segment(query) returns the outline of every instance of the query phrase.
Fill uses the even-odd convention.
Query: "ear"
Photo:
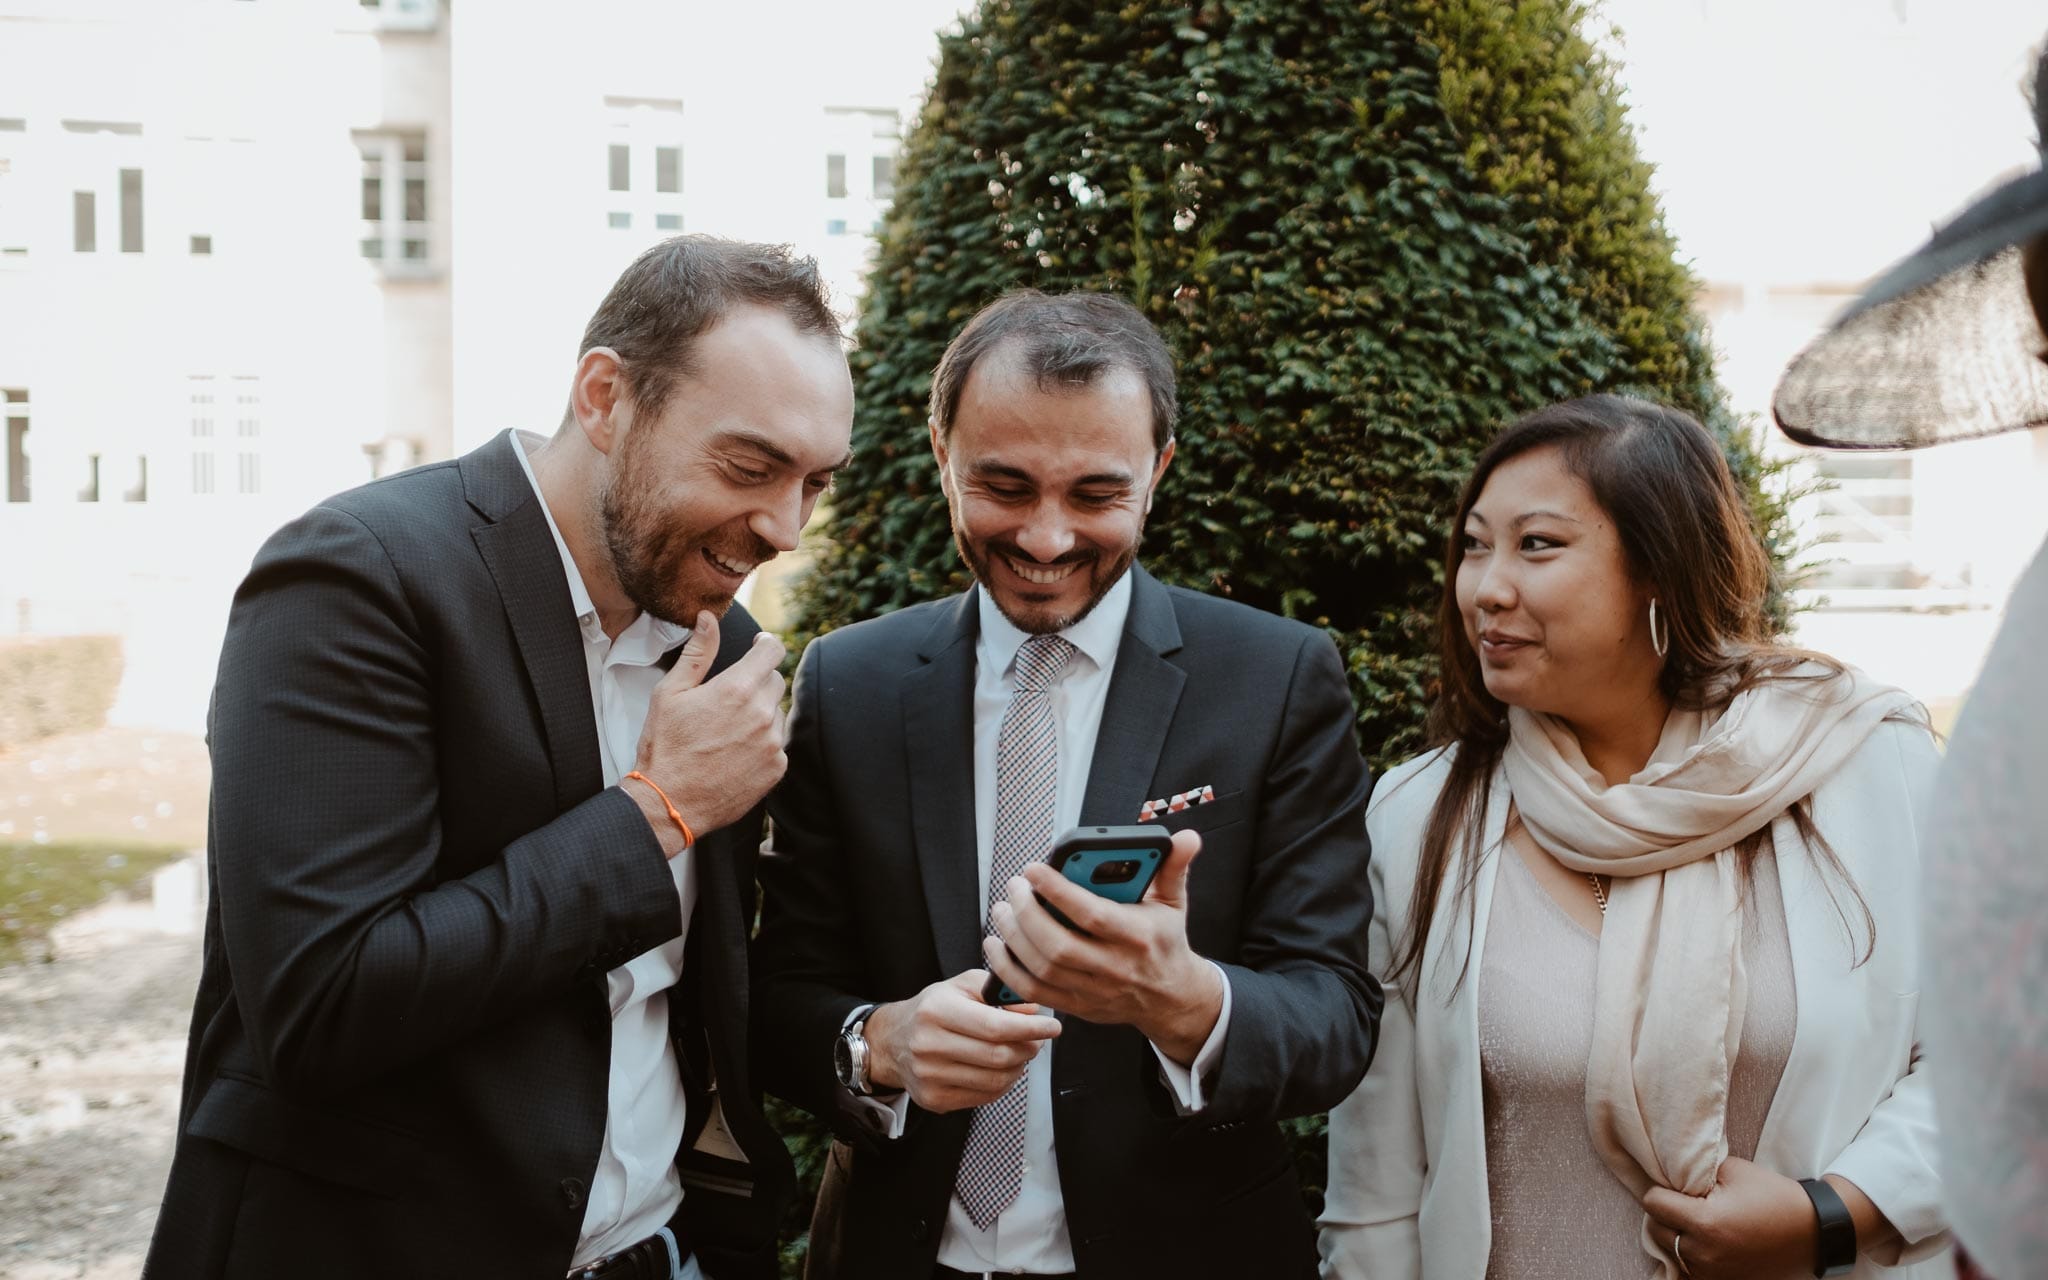
[[[630,421],[630,403],[626,395],[621,359],[612,348],[594,347],[583,354],[577,365],[571,392],[571,412],[587,439],[598,452],[609,455]]]
[[[931,446],[938,468],[942,491],[950,502],[952,497],[951,478],[948,466],[948,448],[935,419],[928,419],[928,432]]]
[[[1169,439],[1156,461],[1147,491],[1145,502],[1145,511],[1149,516],[1156,490],[1175,454],[1177,441]]]

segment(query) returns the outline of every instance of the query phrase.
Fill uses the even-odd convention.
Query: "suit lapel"
[[[976,595],[970,590],[941,610],[919,653],[926,661],[903,678],[901,694],[915,846],[940,972],[949,975],[982,965],[979,944],[983,906],[978,899],[977,838],[975,822],[973,705],[976,669]]]
[[[511,451],[520,447],[510,431],[461,459],[466,496],[487,521],[472,528],[472,536],[496,584],[537,701],[552,764],[555,802],[564,811],[602,789],[602,772],[586,662],[561,559],[540,502]]]
[[[1102,714],[1079,821],[1086,825],[1130,825],[1137,822],[1140,807],[1148,797],[1186,678],[1184,670],[1165,659],[1182,646],[1170,594],[1141,568],[1134,567],[1131,605]]]

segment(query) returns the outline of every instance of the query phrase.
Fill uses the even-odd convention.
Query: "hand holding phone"
[[[1046,861],[1054,871],[1098,896],[1118,903],[1134,903],[1142,899],[1171,848],[1171,833],[1156,825],[1076,827],[1057,839]],[[1016,1005],[1026,1001],[992,972],[983,988],[983,1000],[990,1005]],[[1060,924],[1086,934],[1040,894],[1038,900]]]
[[[1035,1002],[1073,1018],[1102,1025],[1128,1025],[1142,1034],[1166,1059],[1184,1066],[1193,1063],[1220,1019],[1230,989],[1223,969],[1194,950],[1189,933],[1192,870],[1203,845],[1201,835],[1191,828],[1172,832],[1169,846],[1138,901],[1120,906],[1093,897],[1095,885],[1074,882],[1047,864],[1031,864],[1005,886],[990,910],[997,936],[983,939],[982,954],[987,966]],[[1081,929],[1064,927],[1047,907],[1057,907]],[[1113,880],[1124,870],[1117,868],[1104,876]]]

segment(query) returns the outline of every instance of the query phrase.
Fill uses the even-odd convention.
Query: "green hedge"
[[[1764,492],[1762,463],[1716,387],[1688,273],[1675,258],[1609,68],[1583,34],[1588,8],[1571,0],[1373,0],[1336,6],[1265,0],[1189,4],[990,0],[941,42],[933,91],[908,140],[860,321],[853,464],[840,477],[816,568],[796,589],[796,639],[964,588],[924,429],[930,373],[946,343],[981,305],[1011,287],[1108,289],[1128,297],[1159,325],[1179,358],[1183,411],[1180,450],[1156,507],[1143,558],[1161,579],[1236,598],[1328,628],[1348,659],[1363,749],[1380,766],[1414,750],[1433,677],[1434,606],[1448,509],[1476,452],[1500,424],[1543,404],[1599,390],[1642,393],[1694,411],[1721,435],[1779,562],[1792,545],[1782,502]],[[1320,1188],[1322,1121],[1294,1124],[1302,1164]],[[816,1132],[804,1130],[792,1144],[815,1155]]]
[[[123,668],[121,639],[111,636],[0,638],[0,750],[57,734],[101,727],[117,693]]]

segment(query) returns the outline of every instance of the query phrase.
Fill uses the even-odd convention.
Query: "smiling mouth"
[[[1050,585],[1064,580],[1081,567],[1082,562],[1076,561],[1062,565],[1044,566],[1035,566],[1008,556],[1003,556],[1004,561],[1015,574],[1027,582],[1037,585]]]
[[[744,577],[757,566],[750,564],[728,562],[707,549],[702,552],[706,559],[721,573],[735,577]]]

